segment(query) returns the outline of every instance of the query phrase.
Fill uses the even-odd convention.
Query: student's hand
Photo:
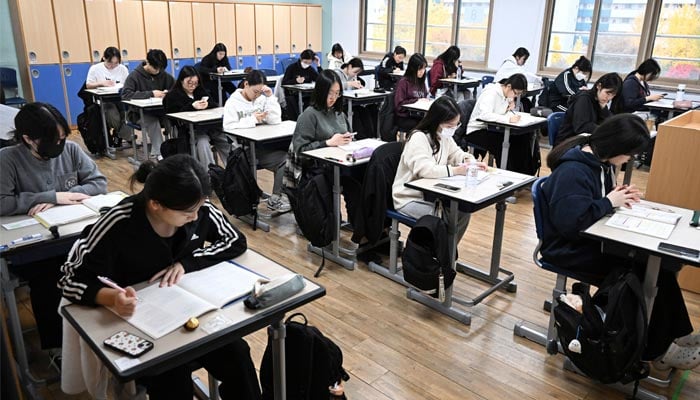
[[[255,112],[254,115],[257,121],[257,123],[263,123],[268,114],[267,112]]]
[[[262,90],[262,94],[267,97],[269,97],[273,95],[273,93],[272,89],[268,86],[264,86],[264,87]]]
[[[136,291],[131,287],[129,286],[125,288],[125,292],[119,292],[115,290],[114,300],[112,306],[112,307],[120,316],[124,317],[128,317],[132,316],[135,311],[137,300]]]
[[[348,133],[335,133],[330,139],[326,140],[326,145],[330,147],[336,147],[340,145],[349,144],[352,140],[352,135]]]
[[[314,60],[312,61],[318,65],[320,65],[321,62],[319,57],[317,56],[319,55],[315,55],[313,59]]]
[[[397,67],[398,68],[394,68],[393,73],[399,73],[403,70],[401,69]]]
[[[151,283],[159,279],[160,279],[159,287],[170,286],[177,284],[184,274],[185,272],[184,268],[180,262],[177,262],[172,265],[160,271],[153,276],[148,282]]]
[[[74,192],[56,192],[56,204],[79,204],[84,200],[90,198],[91,196],[82,193]]]
[[[420,98],[416,101],[419,102],[426,102],[430,101],[430,99],[426,97],[422,98]]]
[[[640,196],[640,192],[635,188],[631,188],[625,185],[617,186],[606,196],[611,203],[614,208],[621,207],[625,207],[630,208],[633,203],[639,202]]]
[[[520,122],[521,116],[518,114],[512,114],[509,119],[509,122],[512,123],[517,123],[519,120]]]
[[[223,73],[227,71],[227,68],[222,66],[223,67],[217,67],[217,72],[219,73]]]
[[[359,81],[349,81],[347,85],[355,89],[359,89],[363,88],[363,86],[361,82]]]
[[[158,98],[166,97],[165,96],[167,92],[168,91],[153,90],[152,93],[153,93],[153,97]]]
[[[479,170],[486,171],[488,170],[488,165],[486,163],[482,162],[476,162],[476,165]],[[468,164],[469,163],[465,164],[468,165]]]
[[[115,82],[111,80],[108,79],[100,82],[99,83],[100,86],[104,86],[108,87],[116,85],[115,84]]]
[[[653,94],[645,97],[647,102],[653,101],[656,101],[660,100],[664,98],[664,95],[660,94]]]
[[[192,103],[193,108],[197,110],[203,110],[207,108],[208,106],[208,101],[204,100],[199,100]]]
[[[304,83],[305,79],[305,78],[301,76],[297,76],[296,78],[296,82],[299,84],[300,84]]]
[[[581,90],[587,90],[589,89],[587,85],[583,85],[578,89]]]
[[[50,203],[39,203],[32,207],[28,212],[28,216],[33,216],[40,212],[44,211],[54,206],[54,204]]]
[[[466,173],[468,169],[468,164],[463,163],[452,167],[452,171],[453,175],[466,175]]]

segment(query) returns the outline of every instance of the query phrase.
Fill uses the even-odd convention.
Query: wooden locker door
[[[306,6],[290,6],[290,21],[294,21],[289,25],[294,28],[291,30],[291,53],[297,54],[307,48],[306,15]]]
[[[172,52],[173,59],[194,58],[194,46],[191,3],[182,2],[169,2],[170,22],[170,29]]]
[[[252,4],[240,4],[236,4],[236,53],[238,56],[255,54],[255,45],[256,41],[255,34],[255,29],[251,29],[251,22],[255,22],[255,6]]]
[[[290,6],[282,5],[273,5],[273,28],[274,50],[274,54],[289,54],[291,51],[290,42],[291,44],[290,15]]]
[[[223,4],[217,3],[214,5],[215,9],[215,25],[216,43],[223,43],[227,48],[227,56],[231,57],[236,55],[235,45],[236,47],[235,14],[235,4]]]
[[[61,63],[81,63],[90,62],[91,58],[83,0],[54,0],[54,15],[58,37],[60,56]]]
[[[209,53],[216,43],[215,23],[214,12],[214,4],[210,3],[192,3],[192,15],[194,31],[194,49],[196,58],[200,59]]]
[[[144,0],[142,3],[143,7],[143,20],[148,22],[145,26],[146,49],[160,49],[165,53],[167,58],[172,59],[170,31],[170,21],[168,7],[168,3],[161,1],[148,1]]]
[[[256,55],[273,54],[273,33],[271,28],[273,17],[273,5],[261,5],[255,4],[255,28],[256,36],[255,34],[256,46]]]
[[[54,64],[59,62],[59,57],[58,44],[54,22],[52,4],[51,0],[36,0],[32,1],[18,1],[17,3],[25,46],[27,52],[26,56],[29,64]]]
[[[307,6],[307,48],[312,49],[317,53],[322,52],[322,8],[319,6]]]
[[[146,58],[146,43],[143,13],[143,9],[141,0],[119,0],[115,2],[116,8],[116,21],[118,32],[119,44],[122,54],[122,63],[128,64],[129,61],[140,62]],[[165,50],[167,55],[169,46]]]
[[[115,11],[113,0],[85,0],[85,8],[87,20],[87,26],[90,44],[91,60],[94,63],[99,62],[105,49],[111,46],[119,48]]]

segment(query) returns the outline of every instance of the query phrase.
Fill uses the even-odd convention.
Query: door
[[[197,61],[201,60],[202,57],[209,53],[216,43],[214,8],[214,4],[210,3],[192,3],[192,16],[194,31],[194,55]]]
[[[227,55],[233,68],[236,65],[235,58],[236,53],[235,6],[234,4],[221,4],[217,3],[214,5],[215,9],[215,23],[216,43],[223,43],[227,48]]]
[[[53,9],[51,0],[35,0],[33,1],[18,1],[17,5],[20,17],[23,38],[27,54],[28,64],[57,64],[59,61],[59,51],[53,15]]]
[[[255,54],[255,42],[256,44],[255,30],[251,26],[255,20],[255,6],[252,4],[236,4],[236,52],[237,56],[251,56]],[[252,66],[255,66],[254,58]]]
[[[172,57],[170,31],[170,22],[168,6],[168,2],[156,1],[148,1],[144,0],[142,3],[143,9],[143,21],[149,21],[144,25],[145,29],[145,43],[147,49],[161,49],[170,60]]]
[[[60,55],[60,59],[62,63],[79,63],[90,62],[91,59],[88,40],[87,26],[83,0],[61,0],[54,2],[54,14],[59,45]]]
[[[273,40],[274,46],[273,50],[275,54],[289,54],[291,49],[290,45],[291,43],[290,18],[290,6],[282,5],[273,5]]]
[[[306,6],[290,6],[290,21],[294,21],[294,29],[291,30],[291,41],[290,45],[292,53],[296,55],[307,48],[306,29],[305,29],[307,25]]]
[[[115,3],[116,21],[118,32],[119,45],[122,55],[122,63],[132,70],[144,60],[146,56],[146,46],[144,22],[143,8],[140,0],[122,0]]]
[[[319,6],[307,6],[307,48],[312,49],[317,53],[322,53],[322,8]]]
[[[87,27],[90,45],[91,61],[95,63],[100,61],[103,53],[106,48],[111,46],[119,48],[119,43],[117,35],[117,27],[114,3],[112,0],[85,0],[85,8],[87,23]]]

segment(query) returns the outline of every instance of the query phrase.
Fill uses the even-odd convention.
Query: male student
[[[404,71],[404,60],[406,56],[406,49],[401,46],[396,46],[394,51],[386,54],[380,63],[379,70],[379,87],[386,89],[394,89],[394,81],[390,74],[394,72]]]
[[[145,61],[127,76],[122,92],[122,100],[157,98],[163,98],[175,82],[174,77],[165,71],[168,61],[163,51],[159,49],[150,49]],[[165,120],[162,108],[156,112],[145,112],[142,121],[138,112],[132,109],[129,113],[130,121],[137,121],[141,126],[143,132],[148,135],[151,143],[150,158],[155,159],[161,158],[160,148],[163,141],[161,130],[161,120]],[[142,144],[147,145],[144,139]]]

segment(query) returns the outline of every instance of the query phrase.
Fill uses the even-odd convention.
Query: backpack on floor
[[[286,319],[285,357],[286,361],[286,394],[288,400],[326,400],[332,397],[328,389],[350,378],[342,366],[343,360],[342,350],[332,340],[325,336],[315,327],[309,325],[305,316],[297,312]],[[260,365],[260,377],[263,400],[274,400],[272,345],[272,335],[268,335],[268,342]],[[303,322],[292,321],[296,317],[301,317]]]
[[[426,215],[419,218],[409,233],[402,256],[404,279],[410,284],[433,297],[439,298],[442,302],[445,290],[451,286],[455,278],[456,273],[450,264],[446,223],[441,218],[431,215]]]
[[[84,112],[77,116],[77,127],[89,152],[93,154],[98,154],[104,152],[106,149],[105,139],[102,127],[102,118],[99,106],[93,103],[84,107]]]
[[[296,188],[284,188],[288,197],[297,223],[305,238],[314,246],[322,248],[330,244],[334,238],[335,222],[333,206],[332,179],[328,169],[322,168],[315,168],[311,171],[305,172]]]
[[[262,192],[251,170],[251,165],[243,148],[239,147],[231,152],[227,161],[227,165],[225,169],[215,164],[209,164],[209,174],[211,178],[212,186],[224,209],[230,214],[237,216],[252,215],[254,220],[253,225],[254,230],[257,223],[257,208]]]
[[[553,310],[558,337],[564,352],[577,368],[589,377],[605,384],[620,382],[624,384],[641,379],[648,375],[648,370],[640,359],[647,343],[647,312],[640,282],[635,273],[629,272],[613,272],[608,276],[592,298],[589,293],[587,285],[579,283],[573,284],[572,293],[580,296],[583,302],[582,314],[564,302],[559,302]]]

